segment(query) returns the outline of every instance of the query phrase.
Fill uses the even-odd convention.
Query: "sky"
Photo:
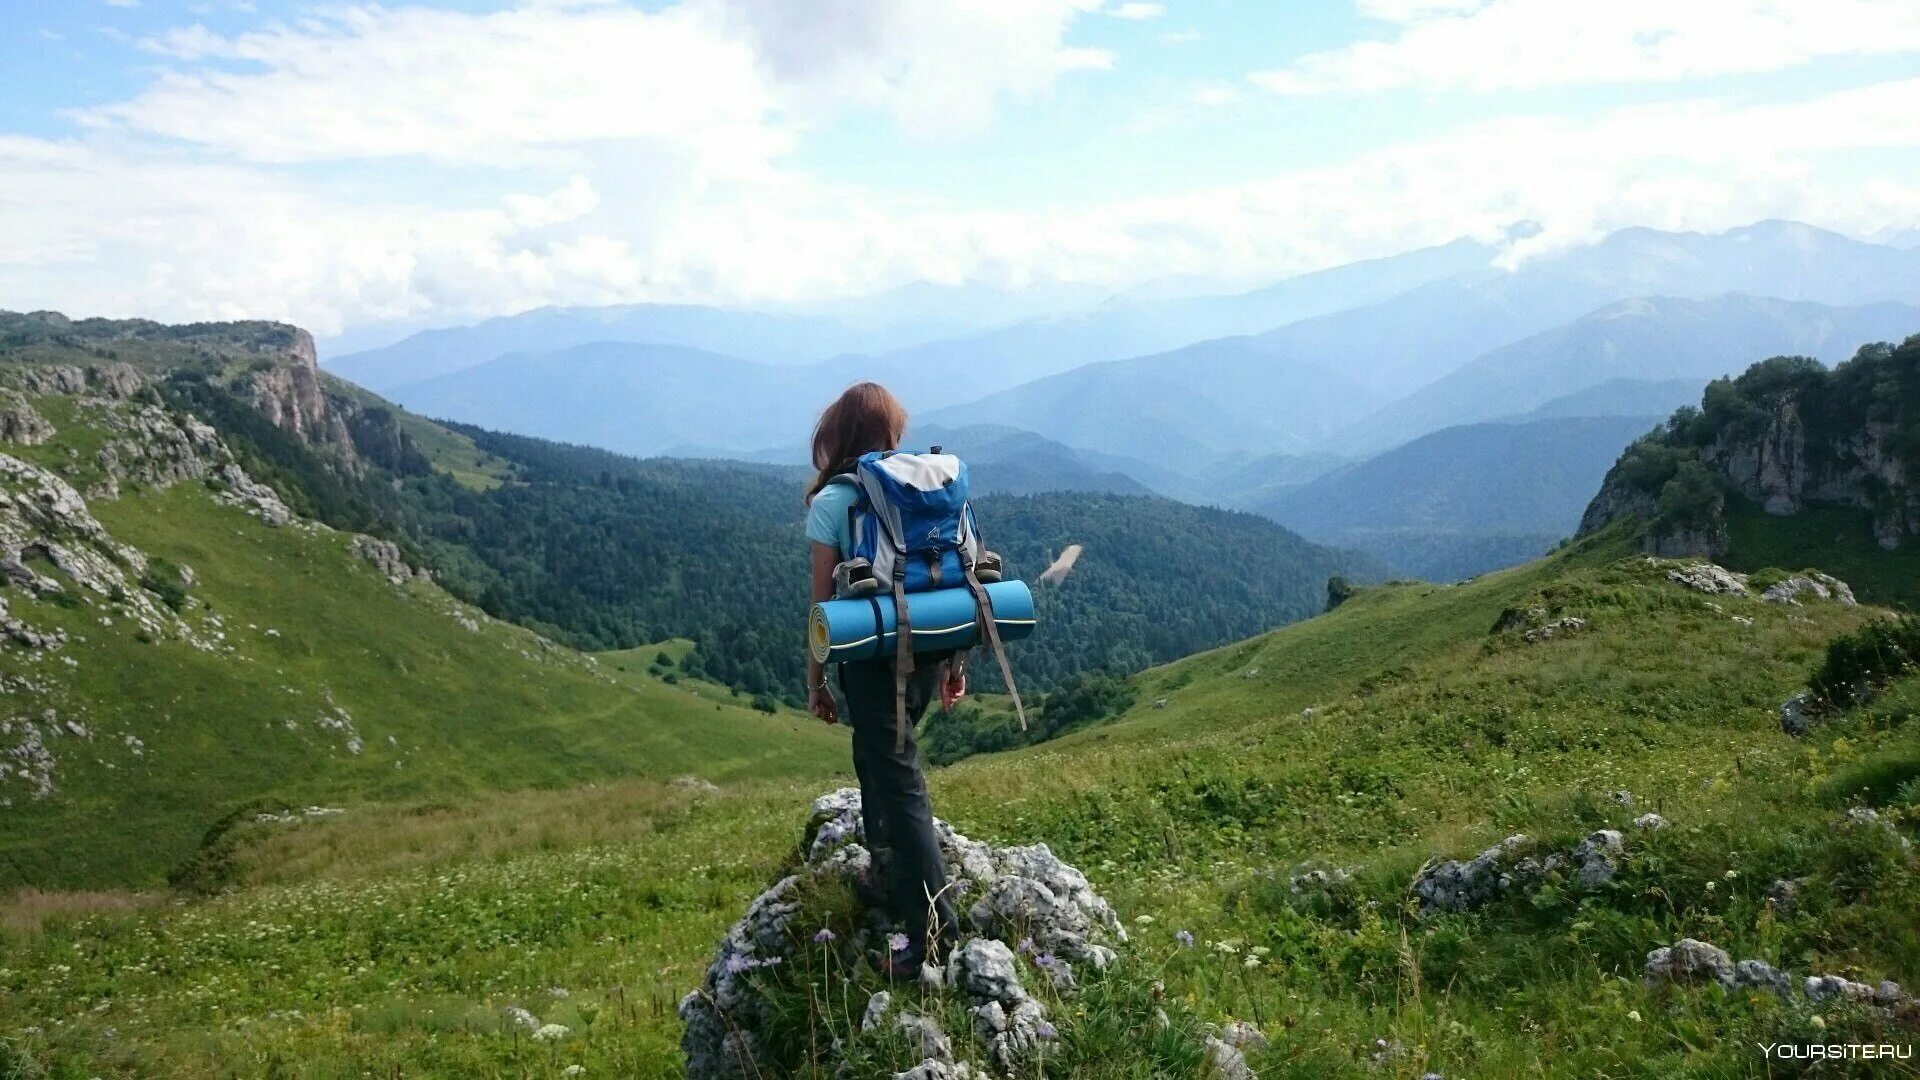
[[[1910,0],[1106,0],[456,0],[355,4],[252,0],[0,0],[0,308],[181,320],[274,317],[330,337],[469,321],[544,305],[669,301],[765,306],[868,294],[916,280],[1015,288],[1079,281],[1119,290],[1166,281],[1225,290],[1467,236],[1526,235],[1505,257],[1518,262],[1632,225],[1715,231],[1766,218],[1794,218],[1863,237],[1911,236],[1920,223],[1920,4]]]

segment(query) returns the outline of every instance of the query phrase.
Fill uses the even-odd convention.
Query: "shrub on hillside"
[[[1842,708],[1862,703],[1878,689],[1894,679],[1913,671],[1920,662],[1920,617],[1908,615],[1897,618],[1877,621],[1837,636],[1829,643],[1825,660],[1811,682],[1814,691],[1829,704]]]

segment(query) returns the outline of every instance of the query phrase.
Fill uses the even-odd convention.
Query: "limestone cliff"
[[[1867,512],[1874,540],[1887,551],[1920,537],[1920,494],[1909,481],[1920,462],[1920,338],[1918,334],[1899,346],[1872,344],[1832,371],[1805,358],[1777,358],[1759,363],[1737,378],[1719,380],[1708,387],[1700,407],[1679,410],[1664,429],[1627,448],[1582,517],[1583,535],[1630,517],[1642,523],[1641,545],[1650,553],[1670,557],[1694,555],[1718,557],[1727,551],[1726,500],[1742,500],[1775,517],[1792,517],[1812,507],[1848,507]]]

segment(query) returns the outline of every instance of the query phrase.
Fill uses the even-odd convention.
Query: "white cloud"
[[[583,156],[580,171],[470,208],[334,197],[293,183],[282,169],[104,148],[95,143],[0,137],[0,218],[14,224],[0,234],[0,293],[15,305],[170,318],[285,317],[326,333],[348,325],[418,316],[470,319],[551,303],[595,304],[643,300],[742,301],[847,295],[915,278],[999,280],[1044,277],[1119,285],[1179,273],[1232,279],[1279,275],[1474,234],[1492,237],[1520,218],[1545,226],[1520,254],[1574,244],[1624,225],[1713,229],[1778,215],[1866,234],[1892,223],[1920,223],[1920,186],[1898,172],[1817,175],[1831,153],[1920,147],[1919,81],[1906,79],[1780,106],[1736,107],[1710,100],[1618,111],[1588,124],[1547,117],[1509,119],[1252,184],[1047,213],[986,213],[889,198],[776,169],[676,179],[653,154]]]
[[[1189,28],[1163,34],[1160,39],[1163,44],[1172,45],[1179,45],[1195,43],[1203,39],[1203,35],[1197,30]]]
[[[1920,53],[1920,5],[1910,0],[1614,0],[1606,4],[1545,0],[1360,0],[1361,14],[1393,24],[1396,35],[1386,41],[1365,41],[1303,57],[1286,68],[1251,74],[1254,83],[1278,93],[1298,95],[1399,89],[1493,91],[1564,85],[1680,80],[1715,75],[1776,71],[1823,58]]]
[[[1165,15],[1166,11],[1164,4],[1145,0],[1127,0],[1105,11],[1106,14],[1122,19],[1139,21],[1156,19]]]
[[[121,8],[133,8],[139,6],[141,0],[104,0],[105,4],[110,7]]]
[[[1210,108],[1218,108],[1235,104],[1242,100],[1242,96],[1238,88],[1224,83],[1208,83],[1191,88],[1186,99],[1193,104]]]
[[[130,100],[85,112],[86,132],[75,139],[0,138],[0,294],[8,305],[177,319],[277,317],[321,331],[404,318],[473,319],[550,303],[803,299],[871,291],[909,279],[1015,281],[1043,278],[1121,285],[1171,275],[1266,278],[1476,233],[1491,237],[1523,217],[1546,226],[1519,254],[1578,242],[1623,224],[1713,229],[1778,215],[1860,232],[1920,222],[1920,185],[1909,167],[1843,168],[1855,150],[1911,154],[1920,144],[1920,80],[1895,81],[1787,104],[1744,107],[1711,99],[1618,111],[1584,123],[1544,115],[1496,121],[1249,184],[1093,205],[1062,191],[1047,212],[991,212],[874,192],[799,171],[787,151],[848,109],[935,138],[978,129],[1004,101],[1046,93],[1064,74],[1109,62],[1067,43],[1073,19],[1100,6],[1093,0],[822,0],[803,18],[779,0],[695,0],[649,15],[624,6],[552,0],[490,15],[359,7],[236,36],[184,29],[150,43],[172,69]],[[1183,118],[1224,115],[1245,89],[1205,81],[1173,92]],[[1422,20],[1460,17],[1447,0],[1369,0],[1372,10]]]
[[[1077,15],[1099,8],[1101,0],[839,0],[803,5],[784,0],[713,0],[729,27],[743,29],[766,64],[801,109],[816,111],[850,103],[889,110],[908,133],[926,136],[975,133],[985,127],[1000,99],[1033,96],[1071,72],[1107,70],[1115,60],[1109,51],[1064,45],[1065,33]]]

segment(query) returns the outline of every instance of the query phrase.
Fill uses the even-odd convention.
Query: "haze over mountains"
[[[1526,536],[1525,548],[1571,531],[1578,514],[1553,492],[1590,489],[1634,425],[1566,423],[1602,417],[1639,423],[1696,398],[1701,384],[1770,354],[1804,354],[1834,363],[1868,340],[1898,340],[1920,328],[1920,252],[1775,220],[1712,235],[1634,228],[1506,269],[1507,247],[1468,240],[1322,271],[1236,295],[1162,298],[1151,288],[1108,297],[1056,282],[1021,290],[915,284],[883,295],[776,313],[652,305],[607,309],[549,309],[415,337],[328,365],[426,414],[637,454],[692,454],[799,462],[815,411],[850,381],[872,377],[894,388],[914,414],[1010,489],[1152,490],[1178,498],[1248,508],[1329,538],[1392,535],[1402,569],[1433,562],[1407,553],[1410,533]],[[1406,517],[1410,490],[1371,491],[1372,478],[1401,476],[1403,458],[1319,475],[1456,428],[1448,438],[1419,442],[1419,453],[1442,455],[1431,481],[1499,459],[1506,481],[1423,493],[1447,514]],[[1301,516],[1306,482],[1343,508],[1337,519]],[[1441,561],[1449,573],[1511,562],[1512,554]],[[1518,489],[1524,522],[1500,502]]]

